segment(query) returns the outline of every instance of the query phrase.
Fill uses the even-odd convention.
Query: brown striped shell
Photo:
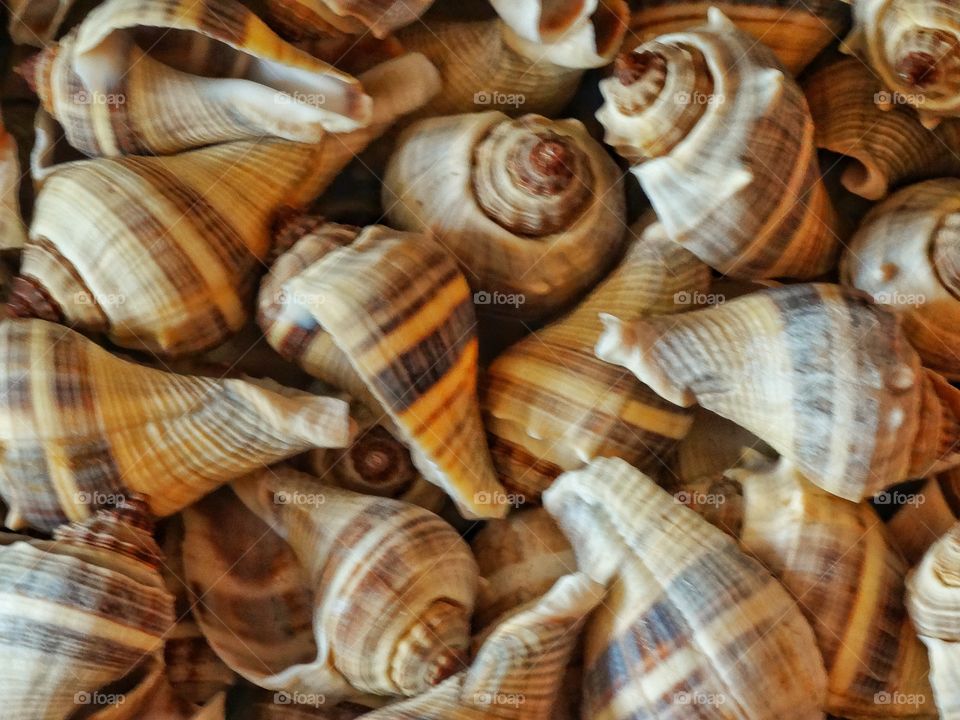
[[[607,327],[596,348],[598,357],[625,367],[669,401],[689,407],[694,402],[744,427],[795,463],[808,480],[839,496],[856,502],[905,479],[927,475],[960,463],[956,442],[960,412],[960,392],[935,373],[922,368],[916,351],[909,345],[895,316],[870,302],[863,294],[830,284],[796,284],[759,291],[718,306],[669,318],[645,318],[628,324],[606,315]]]
[[[617,720],[641,717],[674,718],[749,718],[753,720],[822,719],[827,680],[813,631],[787,591],[756,561],[742,553],[733,540],[682,505],[642,473],[618,458],[599,458],[583,469],[564,473],[544,495],[545,507],[557,520],[576,551],[579,566],[593,579],[609,586],[604,602],[594,611],[585,630],[583,716]]]
[[[651,223],[648,215],[630,228],[626,255],[620,263],[572,312],[530,335],[500,354],[486,371],[482,405],[493,457],[501,482],[528,501],[538,501],[540,494],[561,472],[581,467],[596,456],[619,456],[653,475],[659,474],[690,425],[689,411],[664,401],[629,374],[596,358],[592,350],[603,328],[597,313],[621,313],[630,318],[686,311],[706,297],[710,282],[709,268],[663,235],[661,226]]]
[[[75,0],[8,0],[6,6],[9,14],[7,27],[11,39],[17,44],[44,47],[56,37]]]
[[[594,284],[618,254],[625,232],[625,199],[620,170],[578,120],[553,121],[531,114],[513,121],[498,111],[421,120],[405,130],[385,171],[383,201],[388,219],[401,229],[431,233],[454,255],[475,292],[474,301],[485,313],[529,319],[542,317],[563,307]]]
[[[115,503],[133,493],[144,495],[152,513],[169,516],[224,483],[262,466],[317,446],[344,447],[349,441],[350,421],[346,402],[277,386],[273,390],[239,379],[222,380],[163,372],[117,358],[72,330],[40,320],[7,320],[0,323],[0,396],[4,404],[0,419],[0,446],[4,460],[0,468],[0,493],[10,509],[5,524],[14,529],[29,525],[46,531],[65,521],[85,518],[101,506]]]
[[[661,36],[617,58],[613,76],[599,82],[605,102],[596,115],[606,130],[605,141],[629,162],[669,237],[724,274],[743,279],[782,277],[813,278],[833,267],[839,243],[834,231],[835,215],[821,180],[813,140],[814,127],[803,94],[770,52],[749,35],[737,29],[719,10],[712,8],[707,26]]]
[[[935,477],[929,478],[924,484],[914,502],[904,503],[887,522],[891,538],[911,567],[919,563],[926,551],[960,519],[960,470],[953,468]]]
[[[21,214],[19,195],[21,178],[21,171],[16,140],[0,122],[0,249],[21,248],[26,240],[26,227]]]
[[[345,33],[362,36],[369,33],[378,38],[383,38],[400,28],[416,21],[430,6],[434,0],[263,0],[269,20],[278,25],[283,33],[294,38],[330,37]]]
[[[508,509],[505,494],[496,479],[483,433],[476,391],[478,351],[473,307],[467,282],[443,247],[424,236],[371,225],[360,233],[340,226],[320,225],[309,231],[280,258],[260,290],[259,322],[272,346],[319,378],[339,386],[371,407],[382,407],[409,447],[417,469],[454,499],[463,514],[474,517],[502,517]]]

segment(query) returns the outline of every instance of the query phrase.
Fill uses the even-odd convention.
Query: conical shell
[[[688,252],[665,237],[659,224],[650,225],[647,217],[631,227],[626,255],[617,268],[571,312],[513,346],[498,356],[486,371],[483,410],[494,460],[501,482],[528,501],[538,501],[541,492],[562,472],[581,467],[596,456],[618,456],[654,475],[662,471],[676,444],[690,428],[690,412],[664,401],[629,374],[597,359],[592,350],[603,328],[597,313],[621,313],[630,318],[683,311],[707,296],[710,280],[710,269]]]
[[[32,81],[46,110],[62,124],[69,143],[89,156],[112,156],[124,154],[168,154],[216,143],[273,136],[304,143],[320,143],[328,132],[348,132],[372,121],[372,101],[358,81],[286,43],[237,0],[109,0],[90,13],[76,31],[42,53],[32,66]]]
[[[814,121],[816,146],[846,156],[847,164],[841,175],[842,185],[851,192],[871,200],[880,200],[892,189],[910,182],[950,175],[960,175],[960,120],[946,119],[933,130],[926,129],[911,108],[899,104],[882,111],[876,104],[878,99],[890,99],[892,95],[884,90],[877,76],[858,59],[841,56],[814,71],[803,84]]]
[[[936,477],[928,479],[914,502],[907,503],[901,506],[887,523],[892,539],[911,567],[919,563],[926,551],[960,519],[960,470],[951,469]]]
[[[937,707],[943,720],[954,720],[960,716],[960,524],[957,524],[928,550],[920,564],[909,576],[907,582],[907,605],[920,637],[927,647],[930,656],[931,682]]]
[[[849,242],[841,264],[841,272],[844,282],[869,294],[876,302],[888,306],[902,317],[903,331],[928,367],[954,379],[960,378],[960,234],[960,179],[942,178],[912,185],[895,193],[872,209]]]
[[[591,617],[585,632],[584,717],[599,718],[675,717],[772,719],[821,718],[827,678],[813,632],[791,596],[759,563],[743,554],[732,540],[655,485],[648,477],[618,458],[600,458],[582,470],[564,473],[544,495],[545,508],[555,517],[575,548],[579,565],[593,579],[609,585],[606,599]]]
[[[362,692],[396,695],[419,694],[458,670],[469,643],[469,624],[478,584],[477,568],[466,544],[449,525],[427,510],[390,499],[367,496],[319,484],[317,479],[277,466],[240,481],[233,486],[242,499],[291,549],[297,562],[291,565],[288,552],[270,553],[271,539],[262,547],[258,540],[265,532],[225,539],[219,531],[225,515],[243,514],[230,497],[213,498],[185,512],[187,535],[184,547],[186,571],[203,604],[197,618],[224,660],[249,680],[269,689],[324,695],[328,700]],[[266,593],[283,616],[274,628],[262,628],[256,617],[236,611],[257,596],[262,604]],[[264,636],[271,631],[286,640],[268,645],[268,655],[261,657],[257,651]],[[243,557],[252,549],[268,552],[255,563]],[[283,569],[279,583],[267,579]],[[221,575],[227,574],[226,584],[219,588]],[[261,590],[253,591],[253,581],[259,581]]]
[[[26,228],[21,214],[19,197],[21,172],[16,140],[3,126],[0,121],[0,249],[22,248],[26,240]]]
[[[260,297],[260,321],[272,345],[286,356],[296,359],[309,371],[326,380],[346,379],[347,392],[362,384],[361,397],[371,394],[389,415],[410,448],[415,464],[427,479],[443,488],[456,502],[462,513],[474,517],[502,517],[508,508],[502,487],[496,480],[483,433],[476,391],[477,345],[473,308],[467,283],[445,250],[424,236],[375,226],[365,229],[352,244],[338,245],[350,235],[321,227],[318,236],[310,233],[291,248],[289,262],[280,257],[277,275],[264,284]],[[280,294],[272,293],[279,282]]]
[[[10,37],[14,43],[42,47],[53,41],[75,0],[54,0],[37,2],[37,0],[9,0],[6,4],[9,15],[7,25]]]
[[[606,315],[607,327],[596,348],[598,357],[626,367],[666,399],[679,405],[697,404],[741,425],[793,462],[815,484],[843,498],[858,501],[902,480],[925,476],[960,462],[956,445],[960,393],[934,372],[921,368],[920,359],[905,338],[894,315],[873,304],[863,294],[830,284],[797,284],[759,291],[716,307],[667,318],[647,318],[626,324]]]
[[[596,116],[606,129],[605,140],[628,160],[670,238],[722,273],[744,279],[783,277],[813,278],[833,267],[839,242],[834,230],[835,216],[821,179],[813,141],[814,126],[800,87],[784,72],[772,53],[747,34],[737,29],[719,10],[711,9],[707,26],[662,36],[618,57],[613,76],[599,83],[605,101]]]
[[[431,233],[455,256],[475,291],[474,302],[486,312],[535,319],[563,307],[595,283],[618,252],[625,234],[625,197],[620,171],[578,120],[551,121],[533,114],[512,121],[499,111],[422,120],[409,127],[401,136],[385,173],[383,200],[388,219],[399,228]]]
[[[400,114],[419,105],[437,89],[435,73],[422,56],[408,55],[373,69],[363,77],[375,99],[373,124],[314,145],[301,145],[278,140],[229,143],[164,157],[104,159],[66,164],[46,179],[39,195],[21,270],[22,279],[11,303],[17,313],[64,320],[84,329],[105,332],[119,345],[174,355],[201,350],[219,343],[244,325],[257,277],[272,248],[272,226],[279,215],[306,204],[321,191],[350,160]]]
[[[237,379],[220,380],[166,373],[116,358],[84,337],[64,327],[37,320],[6,320],[0,324],[0,395],[3,399],[0,445],[4,459],[0,471],[0,492],[10,509],[5,524],[13,529],[27,525],[48,530],[67,520],[85,518],[99,506],[115,502],[132,493],[143,494],[155,515],[171,515],[220,485],[264,465],[317,446],[343,447],[349,442],[350,424],[346,402],[278,387],[275,391]]]

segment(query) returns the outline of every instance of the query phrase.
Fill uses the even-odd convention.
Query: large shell
[[[849,191],[871,200],[877,200],[885,196],[891,188],[910,182],[960,173],[960,120],[946,119],[931,131],[924,127],[913,110],[900,104],[882,111],[876,104],[879,99],[888,100],[893,96],[884,90],[876,75],[857,58],[842,57],[820,67],[805,80],[804,87],[814,121],[817,146],[848,157],[848,163],[841,175],[841,183]]]
[[[617,458],[600,458],[582,470],[564,473],[544,495],[545,507],[554,515],[574,546],[579,566],[595,580],[608,584],[608,596],[592,616],[585,632],[584,717],[606,718],[671,717],[778,719],[821,718],[827,679],[813,632],[790,595],[758,562],[740,552],[735,542],[678,502],[639,471]]]
[[[660,226],[643,219],[630,229],[628,251],[618,267],[570,313],[501,353],[486,371],[483,407],[493,457],[502,483],[529,501],[537,501],[541,492],[563,471],[579,468],[597,456],[619,456],[652,474],[659,474],[677,442],[690,427],[689,411],[666,402],[629,374],[597,359],[592,350],[603,328],[597,313],[608,312],[636,319],[648,314],[664,314],[686,310],[706,297],[710,282],[709,268],[688,252],[664,237]]]
[[[236,0],[109,0],[90,13],[75,32],[41,53],[31,66],[31,79],[46,110],[62,124],[69,143],[89,156],[113,156],[123,154],[167,154],[216,143],[273,136],[304,143],[319,143],[328,132],[346,132],[366,125],[372,120],[372,101],[358,81],[286,43]]]
[[[735,28],[717,9],[711,9],[707,26],[662,36],[618,57],[613,77],[599,82],[605,102],[596,115],[606,130],[605,140],[629,161],[669,237],[724,274],[747,279],[787,276],[812,279],[834,264],[839,240],[833,230],[835,216],[821,179],[813,141],[814,126],[800,87],[781,69],[772,53],[747,34]]]
[[[277,466],[237,482],[233,489],[270,526],[259,530],[254,518],[242,519],[244,512],[227,490],[186,511],[185,563],[188,579],[199,597],[198,618],[208,638],[227,663],[250,681],[267,688],[337,698],[364,692],[414,696],[457,671],[469,645],[469,624],[478,584],[477,567],[465,542],[441,518],[416,506],[321,485],[314,478]],[[220,531],[227,517],[241,531],[229,539]],[[281,615],[272,627],[263,627],[264,613]],[[254,609],[269,599],[268,609]]]
[[[922,123],[933,128],[941,118],[960,115],[960,7],[952,0],[857,0],[853,5],[854,26],[841,49],[862,55],[888,91],[889,97],[877,100],[883,108],[893,103],[904,103],[917,108]]]
[[[954,720],[960,716],[960,524],[957,524],[928,550],[920,564],[909,576],[907,582],[907,604],[910,615],[930,655],[931,677],[936,705],[943,720]]]
[[[165,373],[117,358],[73,331],[41,320],[7,320],[0,323],[0,384],[3,406],[0,439],[4,461],[0,467],[0,493],[10,508],[5,525],[15,529],[27,525],[48,530],[67,520],[86,518],[99,505],[110,504],[132,492],[144,495],[155,515],[173,514],[226,481],[314,446],[344,447],[348,442],[350,429],[347,403],[276,386],[275,391],[238,379],[222,380]]]
[[[466,281],[444,249],[423,235],[394,231],[381,226],[368,227],[347,245],[355,231],[339,226],[322,225],[306,234],[280,259],[261,288],[259,320],[271,344],[284,355],[300,362],[309,372],[344,389],[373,407],[382,406],[410,447],[415,465],[427,479],[445,489],[466,515],[483,517],[502,516],[508,508],[502,488],[496,480],[483,433],[476,391],[478,354],[473,307]]]
[[[872,209],[848,244],[841,266],[844,282],[868,293],[878,303],[889,306],[902,317],[903,331],[927,366],[951,378],[960,378],[960,179],[942,178],[913,185],[898,191]]]
[[[362,35],[369,33],[378,38],[384,38],[394,31],[413,22],[430,7],[434,0],[263,0],[270,20],[278,25],[286,35],[299,38],[326,37],[343,33]]]
[[[53,40],[75,0],[8,0],[6,6],[8,14],[8,28],[10,37],[15,43],[43,47]]]
[[[760,291],[719,306],[668,318],[646,318],[626,324],[606,315],[607,327],[597,346],[597,356],[625,367],[669,401],[682,405],[698,404],[741,425],[794,462],[807,478],[826,490],[856,502],[904,479],[924,476],[960,462],[956,443],[960,413],[960,393],[934,372],[921,368],[919,357],[906,340],[895,317],[856,292],[830,284],[797,284]]]
[[[475,292],[475,303],[486,311],[525,318],[541,317],[564,306],[596,282],[618,252],[625,233],[625,197],[620,171],[578,120],[551,121],[532,114],[513,121],[498,111],[421,120],[405,130],[385,172],[383,200],[388,219],[401,229],[431,232],[454,254]]]
[[[920,492],[911,502],[903,504],[888,522],[891,537],[911,567],[919,563],[926,551],[960,519],[960,470],[955,468],[927,480]]]
[[[408,55],[373,69],[362,77],[374,97],[374,121],[368,127],[310,146],[278,140],[234,142],[164,157],[101,159],[63,165],[45,181],[37,203],[13,304],[18,313],[65,320],[86,330],[105,331],[115,343],[174,356],[216,345],[245,324],[256,279],[272,247],[272,226],[279,214],[308,203],[364,147],[397,116],[419,105],[437,89],[435,72],[423,56]]]

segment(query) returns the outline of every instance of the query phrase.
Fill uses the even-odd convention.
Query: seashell
[[[661,227],[647,217],[630,227],[627,252],[618,267],[571,312],[502,352],[488,368],[482,404],[493,457],[501,482],[528,501],[538,501],[540,494],[561,472],[581,467],[597,456],[619,456],[652,474],[661,471],[677,444],[690,427],[690,412],[664,401],[630,375],[597,359],[592,350],[602,330],[598,312],[622,313],[630,318],[681,311],[706,294],[710,283],[710,268],[664,236]]]
[[[951,177],[915,184],[898,191],[872,209],[850,241],[841,263],[843,282],[869,294],[876,302],[888,306],[902,318],[902,330],[923,360],[924,365],[952,379],[960,379],[960,330],[955,329],[960,320],[960,180]]]
[[[14,43],[39,47],[44,47],[55,38],[75,0],[9,0],[6,4],[8,15],[7,27],[10,37]]]
[[[814,634],[793,599],[756,561],[740,552],[735,542],[678,502],[637,469],[618,458],[598,458],[584,469],[564,473],[544,494],[544,506],[555,517],[576,551],[579,568],[609,588],[603,604],[595,610],[584,632],[585,641],[583,717],[600,718],[675,717],[776,719],[821,718],[827,680]]]
[[[404,29],[398,36],[406,49],[426,55],[438,68],[443,79],[443,89],[419,114],[429,116],[449,115],[487,110],[495,110],[514,116],[534,113],[549,116],[557,116],[574,96],[586,69],[608,64],[620,47],[626,30],[629,11],[625,0],[493,0],[492,4],[501,17],[492,20],[418,23]]]
[[[922,488],[919,498],[914,502],[902,505],[887,523],[891,538],[911,567],[919,563],[926,551],[960,519],[960,473],[955,469],[951,469],[936,477],[928,479]]]
[[[232,486],[247,506],[263,520],[252,519],[226,490],[185,511],[184,562],[189,582],[198,598],[197,618],[208,639],[227,664],[250,681],[269,689],[324,696],[328,703],[362,692],[395,695],[418,695],[456,671],[469,644],[469,621],[478,587],[477,568],[468,547],[448,524],[424,509],[387,498],[372,497],[318,484],[317,479],[277,466],[239,481]],[[220,529],[226,521],[239,532],[226,538]]]
[[[551,121],[531,114],[512,121],[499,111],[420,120],[402,134],[384,175],[383,203],[390,222],[403,229],[428,232],[436,236],[457,259],[475,292],[476,305],[498,304],[488,310],[525,319],[540,318],[565,306],[597,281],[621,248],[625,227],[625,197],[619,169],[578,120]]]
[[[4,705],[3,715],[10,720],[53,720],[78,716],[81,710],[92,715],[96,707],[115,703],[117,697],[136,694],[138,684],[149,682],[150,672],[162,658],[163,637],[173,624],[173,599],[165,589],[157,568],[161,561],[141,504],[132,498],[113,510],[99,512],[82,523],[60,526],[49,541],[8,534],[0,537],[0,594],[4,597],[0,614],[0,644],[6,661],[0,675]]]
[[[378,38],[383,38],[418,19],[430,6],[434,0],[264,0],[265,9],[270,20],[281,27],[285,35],[299,38],[335,35],[344,33],[362,36],[369,33]]]
[[[920,638],[926,646],[930,657],[931,672],[930,679],[936,704],[942,719],[949,720],[960,717],[960,524],[956,524],[928,550],[920,564],[907,578],[907,606]]]
[[[582,573],[574,573],[563,577],[541,598],[497,625],[482,645],[470,668],[457,674],[422,695],[393,704],[364,716],[365,720],[552,720],[566,667],[577,641],[580,628],[589,614],[603,598],[603,588]]]
[[[229,143],[164,157],[104,159],[64,165],[43,182],[12,305],[17,313],[63,320],[88,331],[105,332],[116,344],[176,356],[214,346],[244,325],[258,272],[272,249],[271,228],[278,215],[306,204],[326,186],[343,166],[400,114],[422,103],[437,87],[428,62],[412,54],[375,68],[361,78],[375,99],[373,124],[320,145],[303,145],[274,140]]]
[[[229,720],[355,720],[371,710],[368,706],[350,702],[339,703],[330,707],[323,698],[303,698],[304,701],[315,700],[319,701],[312,704],[296,703],[294,694],[280,692],[271,692],[250,686],[244,686],[237,689],[231,693],[228,704],[230,711]]]
[[[509,509],[502,488],[496,480],[483,433],[476,393],[477,349],[474,314],[467,283],[446,251],[424,236],[373,226],[359,232],[338,226],[320,226],[300,239],[276,264],[260,290],[259,322],[272,346],[285,356],[298,361],[312,374],[341,388],[371,407],[382,407],[410,449],[416,468],[455,500],[461,513],[469,517],[499,517]]]
[[[709,8],[716,7],[738,27],[774,52],[778,59],[793,75],[797,75],[825,48],[837,37],[848,29],[850,18],[849,6],[840,0],[817,0],[800,4],[784,0],[722,0],[718,2],[692,2],[676,3],[669,0],[637,0],[633,4],[630,25],[631,36],[646,42],[660,35],[682,31],[706,22]]]
[[[714,9],[710,10],[708,24],[696,29],[664,35],[618,57],[613,76],[599,82],[605,102],[596,115],[606,130],[605,141],[634,166],[630,169],[639,180],[668,236],[720,272],[741,279],[784,277],[813,278],[832,268],[839,243],[833,230],[835,215],[821,180],[813,140],[814,127],[800,87],[786,75],[772,53]]]
[[[929,664],[904,607],[904,581],[908,568],[888,538],[879,517],[868,503],[855,504],[830,494],[807,481],[789,460],[772,461],[755,452],[747,452],[740,466],[725,473],[742,491],[742,526],[738,536],[742,549],[758,559],[792,594],[814,631],[828,671],[828,694],[825,709],[832,715],[849,718],[884,717],[936,717],[928,678]]]
[[[474,618],[474,626],[480,630],[493,626],[510,612],[538,598],[548,591],[560,577],[576,570],[576,561],[573,551],[564,535],[548,513],[541,508],[529,508],[510,514],[506,519],[489,521],[472,539],[471,548],[478,564],[481,578],[481,589]]]
[[[27,525],[47,531],[66,521],[86,518],[99,506],[115,502],[132,492],[143,494],[154,515],[171,515],[225,482],[268,464],[320,445],[344,447],[349,441],[350,425],[347,403],[276,386],[272,389],[236,379],[223,380],[171,374],[118,359],[77,333],[41,320],[7,320],[0,323],[0,397],[4,398],[0,437],[4,460],[0,469],[0,493],[10,509],[5,524],[15,530]]]
[[[960,173],[960,120],[945,119],[933,131],[924,127],[913,110],[903,105],[894,105],[884,112],[876,104],[876,99],[888,97],[876,75],[858,59],[846,57],[832,61],[816,70],[805,80],[804,88],[814,120],[816,146],[846,156],[846,165],[841,176],[841,183],[847,190],[870,200],[878,200],[887,195],[890,189],[911,182]]]
[[[16,140],[4,127],[0,121],[0,250],[22,248],[26,240],[26,228],[21,214],[19,197],[21,173]]]
[[[934,372],[921,368],[920,360],[900,330],[897,317],[872,304],[863,294],[830,284],[797,284],[760,291],[715,307],[668,318],[644,318],[627,324],[605,315],[606,328],[596,347],[597,357],[626,367],[668,401],[685,407],[696,403],[744,427],[789,459],[815,484],[848,500],[858,501],[905,479],[926,476],[960,462],[955,445],[960,409],[959,392]]]
[[[747,430],[721,416],[697,406],[693,412],[693,420],[690,430],[678,445],[675,472],[677,479],[684,484],[689,484],[705,478],[712,478],[734,466],[740,458],[743,448],[749,448],[773,459],[778,455],[764,442]]]
[[[840,47],[842,51],[862,57],[889,92],[889,97],[878,98],[877,103],[883,109],[895,103],[904,103],[916,108],[921,121],[927,127],[934,128],[942,117],[954,117],[960,113],[960,10],[951,0],[857,0],[853,5],[853,28]]]

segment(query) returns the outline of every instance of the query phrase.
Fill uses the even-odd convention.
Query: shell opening
[[[420,693],[444,680],[464,668],[470,635],[469,614],[460,604],[447,600],[437,600],[431,604],[407,630],[398,643],[392,663],[391,678],[404,694],[412,695]]]
[[[951,97],[960,91],[960,44],[955,36],[944,31],[927,28],[914,28],[902,36],[897,44],[893,68],[899,80],[908,86],[936,97]]]

